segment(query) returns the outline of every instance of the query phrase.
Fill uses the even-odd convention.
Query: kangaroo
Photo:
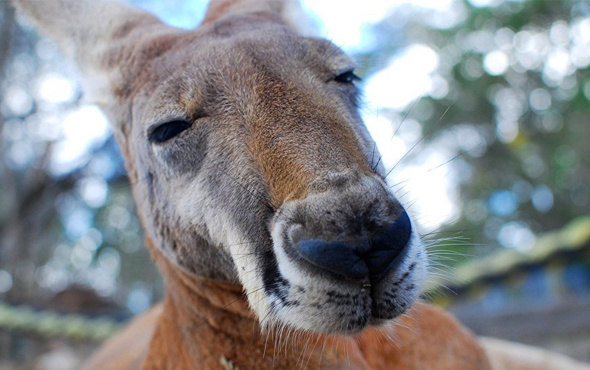
[[[84,79],[86,93],[107,113],[122,152],[140,217],[146,233],[146,243],[168,287],[164,302],[137,318],[119,334],[108,341],[86,364],[85,369],[270,369],[315,368],[338,369],[454,369],[524,368],[521,362],[500,362],[506,352],[489,340],[483,344],[444,311],[417,301],[428,271],[427,256],[413,220],[385,183],[385,172],[377,150],[358,113],[358,94],[354,62],[328,40],[300,36],[289,17],[292,2],[280,0],[212,0],[201,26],[188,32],[167,26],[151,15],[117,2],[93,0],[14,0],[17,9],[27,16],[77,64]]]

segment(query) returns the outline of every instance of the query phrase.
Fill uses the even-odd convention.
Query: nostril
[[[301,257],[310,263],[322,269],[351,279],[360,280],[369,276],[369,270],[363,258],[362,253],[367,250],[367,246],[341,242],[329,242],[321,240],[303,240],[296,244],[296,249]]]
[[[389,225],[380,233],[375,236],[371,239],[371,252],[365,256],[365,261],[369,268],[372,280],[377,281],[383,278],[388,271],[401,263],[408,249],[408,245],[411,237],[412,228],[410,219],[406,211],[402,211],[394,223]]]

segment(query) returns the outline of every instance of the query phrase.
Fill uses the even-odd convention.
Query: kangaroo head
[[[24,0],[17,4],[76,61],[85,79],[88,91],[109,115],[125,159],[139,213],[148,236],[161,253],[179,268],[207,278],[241,282],[251,307],[263,325],[276,324],[331,333],[350,334],[395,317],[409,308],[417,297],[425,275],[426,257],[412,221],[386,185],[378,154],[358,113],[358,98],[353,61],[329,41],[296,35],[282,14],[287,5],[281,0],[245,1],[213,1],[203,24],[197,30],[185,31],[168,27],[150,15],[117,3],[92,0],[60,0],[46,1]]]

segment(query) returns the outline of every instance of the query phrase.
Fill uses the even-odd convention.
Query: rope
[[[446,305],[454,299],[441,288],[447,288],[454,292],[460,292],[474,288],[487,286],[487,281],[492,278],[498,278],[506,279],[523,267],[544,265],[560,254],[583,254],[590,251],[590,216],[584,216],[573,220],[561,229],[540,235],[534,245],[529,251],[525,252],[503,248],[491,255],[474,259],[454,269],[443,277],[434,278],[430,280],[425,290],[436,304]]]
[[[62,314],[51,311],[36,310],[28,306],[16,306],[10,305],[4,302],[0,302],[0,330],[24,332],[50,337],[64,337],[71,340],[82,340],[101,341],[109,337],[121,328],[122,324],[109,317],[101,317],[91,318],[86,316],[74,314]]]

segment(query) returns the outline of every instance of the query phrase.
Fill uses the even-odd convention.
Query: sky
[[[395,192],[428,232],[446,223],[451,222],[458,212],[457,180],[450,166],[439,168],[441,164],[453,157],[454,153],[435,143],[427,148],[417,144],[422,136],[421,125],[411,119],[404,120],[402,112],[410,107],[422,96],[445,97],[448,87],[436,72],[439,64],[438,52],[427,45],[418,43],[414,44],[410,40],[407,47],[402,48],[385,63],[385,67],[372,75],[366,76],[361,84],[365,98],[362,111],[363,118],[383,157],[383,162],[388,169],[395,167],[388,178]],[[347,52],[354,54],[368,49],[372,46],[373,36],[370,31],[372,26],[394,12],[420,11],[428,12],[430,21],[440,23],[440,27],[448,27],[462,15],[457,0],[371,0],[371,6],[359,6],[358,1],[348,0],[303,0],[301,4],[315,26],[318,35],[329,39]],[[83,105],[61,117],[62,131],[53,159],[54,173],[66,172],[79,161],[95,143],[105,140],[110,132],[107,120],[97,107],[90,105]],[[154,13],[166,22],[177,27],[192,28],[198,25],[204,14],[206,2],[200,1],[170,0],[165,2],[150,0],[133,0],[133,4]],[[38,94],[49,102],[59,103],[73,99],[76,81],[55,73],[47,73],[38,82]],[[471,0],[476,5],[489,5],[499,0]],[[384,108],[401,114],[386,117],[380,113]],[[419,159],[408,160],[408,152],[420,152]],[[80,121],[87,122],[83,127],[74,123]]]

